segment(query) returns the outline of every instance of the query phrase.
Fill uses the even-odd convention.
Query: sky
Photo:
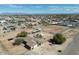
[[[17,13],[30,14],[78,14],[79,12],[79,4],[0,4],[0,14],[5,13]]]

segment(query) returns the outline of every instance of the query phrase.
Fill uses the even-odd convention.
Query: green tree
[[[51,42],[54,42],[56,44],[63,44],[61,43],[65,42],[66,38],[60,33],[58,33],[54,35],[53,38],[52,40],[51,38]]]

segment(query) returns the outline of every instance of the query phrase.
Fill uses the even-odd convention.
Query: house
[[[40,32],[39,30],[34,30],[32,33],[32,34]]]
[[[10,25],[8,26],[4,26],[3,29],[4,32],[10,32],[15,30],[17,28],[14,26]]]
[[[0,20],[0,24],[1,23],[7,22],[4,20]]]
[[[38,46],[36,42],[35,43],[34,38],[30,37],[26,37],[25,41],[28,42],[25,44],[31,48],[29,49],[33,49],[37,47]]]
[[[35,33],[33,36],[33,37],[38,38],[38,39],[43,38],[44,34],[42,33]]]
[[[23,45],[25,48],[30,50],[33,49],[38,46],[38,45],[33,37],[28,37],[30,36],[23,38],[25,37],[18,37],[18,39],[24,39],[23,44],[25,45]]]

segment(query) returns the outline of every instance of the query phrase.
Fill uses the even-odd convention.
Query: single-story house
[[[30,37],[26,37],[25,41],[27,42],[26,45],[27,45],[31,48],[29,49],[33,49],[38,46],[36,42],[35,43],[34,38]]]
[[[25,37],[18,37],[18,39],[24,39],[24,42],[23,43],[25,48],[29,49],[29,50],[33,49],[38,46],[38,45],[33,37],[32,37],[26,36],[28,37],[23,38]]]

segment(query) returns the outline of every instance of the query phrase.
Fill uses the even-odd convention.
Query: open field
[[[50,26],[45,26],[43,27],[43,31],[51,33],[60,33],[68,29],[67,27],[54,25],[48,25]]]

